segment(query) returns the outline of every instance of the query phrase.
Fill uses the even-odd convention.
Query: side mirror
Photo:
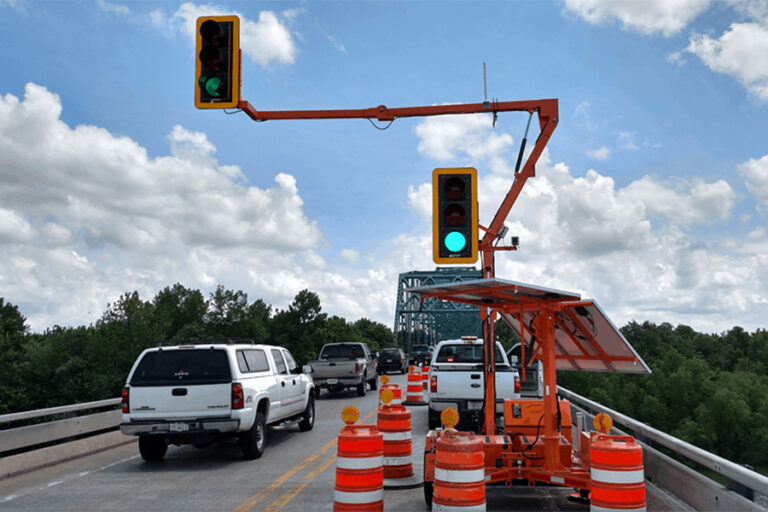
[[[306,374],[310,374],[313,373],[313,369],[311,365],[307,364],[302,367],[302,372]]]
[[[380,353],[377,351],[375,354],[375,358],[377,358],[378,360]]]

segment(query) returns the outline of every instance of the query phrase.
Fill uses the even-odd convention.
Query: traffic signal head
[[[235,108],[239,101],[240,83],[239,20],[238,16],[208,16],[198,18],[196,28],[196,63],[195,106],[202,109],[211,108]]]
[[[477,262],[478,230],[477,173],[475,168],[447,168],[433,170],[433,259],[437,264],[472,263]]]

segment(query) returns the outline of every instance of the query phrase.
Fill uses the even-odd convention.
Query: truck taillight
[[[244,395],[242,385],[238,383],[232,383],[232,409],[240,409],[244,408]]]
[[[514,385],[514,389],[515,393],[519,393],[521,390],[521,384],[519,378],[520,377],[515,376]]]
[[[129,389],[128,387],[124,387],[122,391],[122,399],[121,401],[122,413],[128,413],[129,411]]]
[[[355,366],[355,373],[359,373],[361,369],[361,365],[358,363],[356,363]]]
[[[430,392],[436,393],[437,391],[437,375],[432,375],[432,376],[430,380]]]

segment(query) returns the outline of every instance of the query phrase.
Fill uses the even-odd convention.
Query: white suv
[[[225,436],[237,436],[245,457],[253,459],[261,456],[265,448],[267,425],[295,421],[301,431],[312,430],[314,423],[314,384],[296,363],[287,349],[278,346],[247,344],[240,340],[193,340],[144,350],[133,365],[122,394],[122,421],[119,427],[124,434],[139,436],[139,450],[145,461],[157,461],[164,457],[168,444],[192,444],[202,449]]]

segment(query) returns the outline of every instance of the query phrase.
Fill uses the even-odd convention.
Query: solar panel
[[[583,371],[627,373],[651,373],[650,369],[594,300],[581,300],[579,294],[539,286],[493,278],[413,288],[407,292],[420,294],[422,298],[431,297],[489,307],[498,311],[503,319],[513,328],[528,347],[534,346],[535,356],[541,355],[536,350],[537,343],[530,343],[536,332],[532,332],[533,321],[543,305],[554,306],[555,346],[557,369]]]

